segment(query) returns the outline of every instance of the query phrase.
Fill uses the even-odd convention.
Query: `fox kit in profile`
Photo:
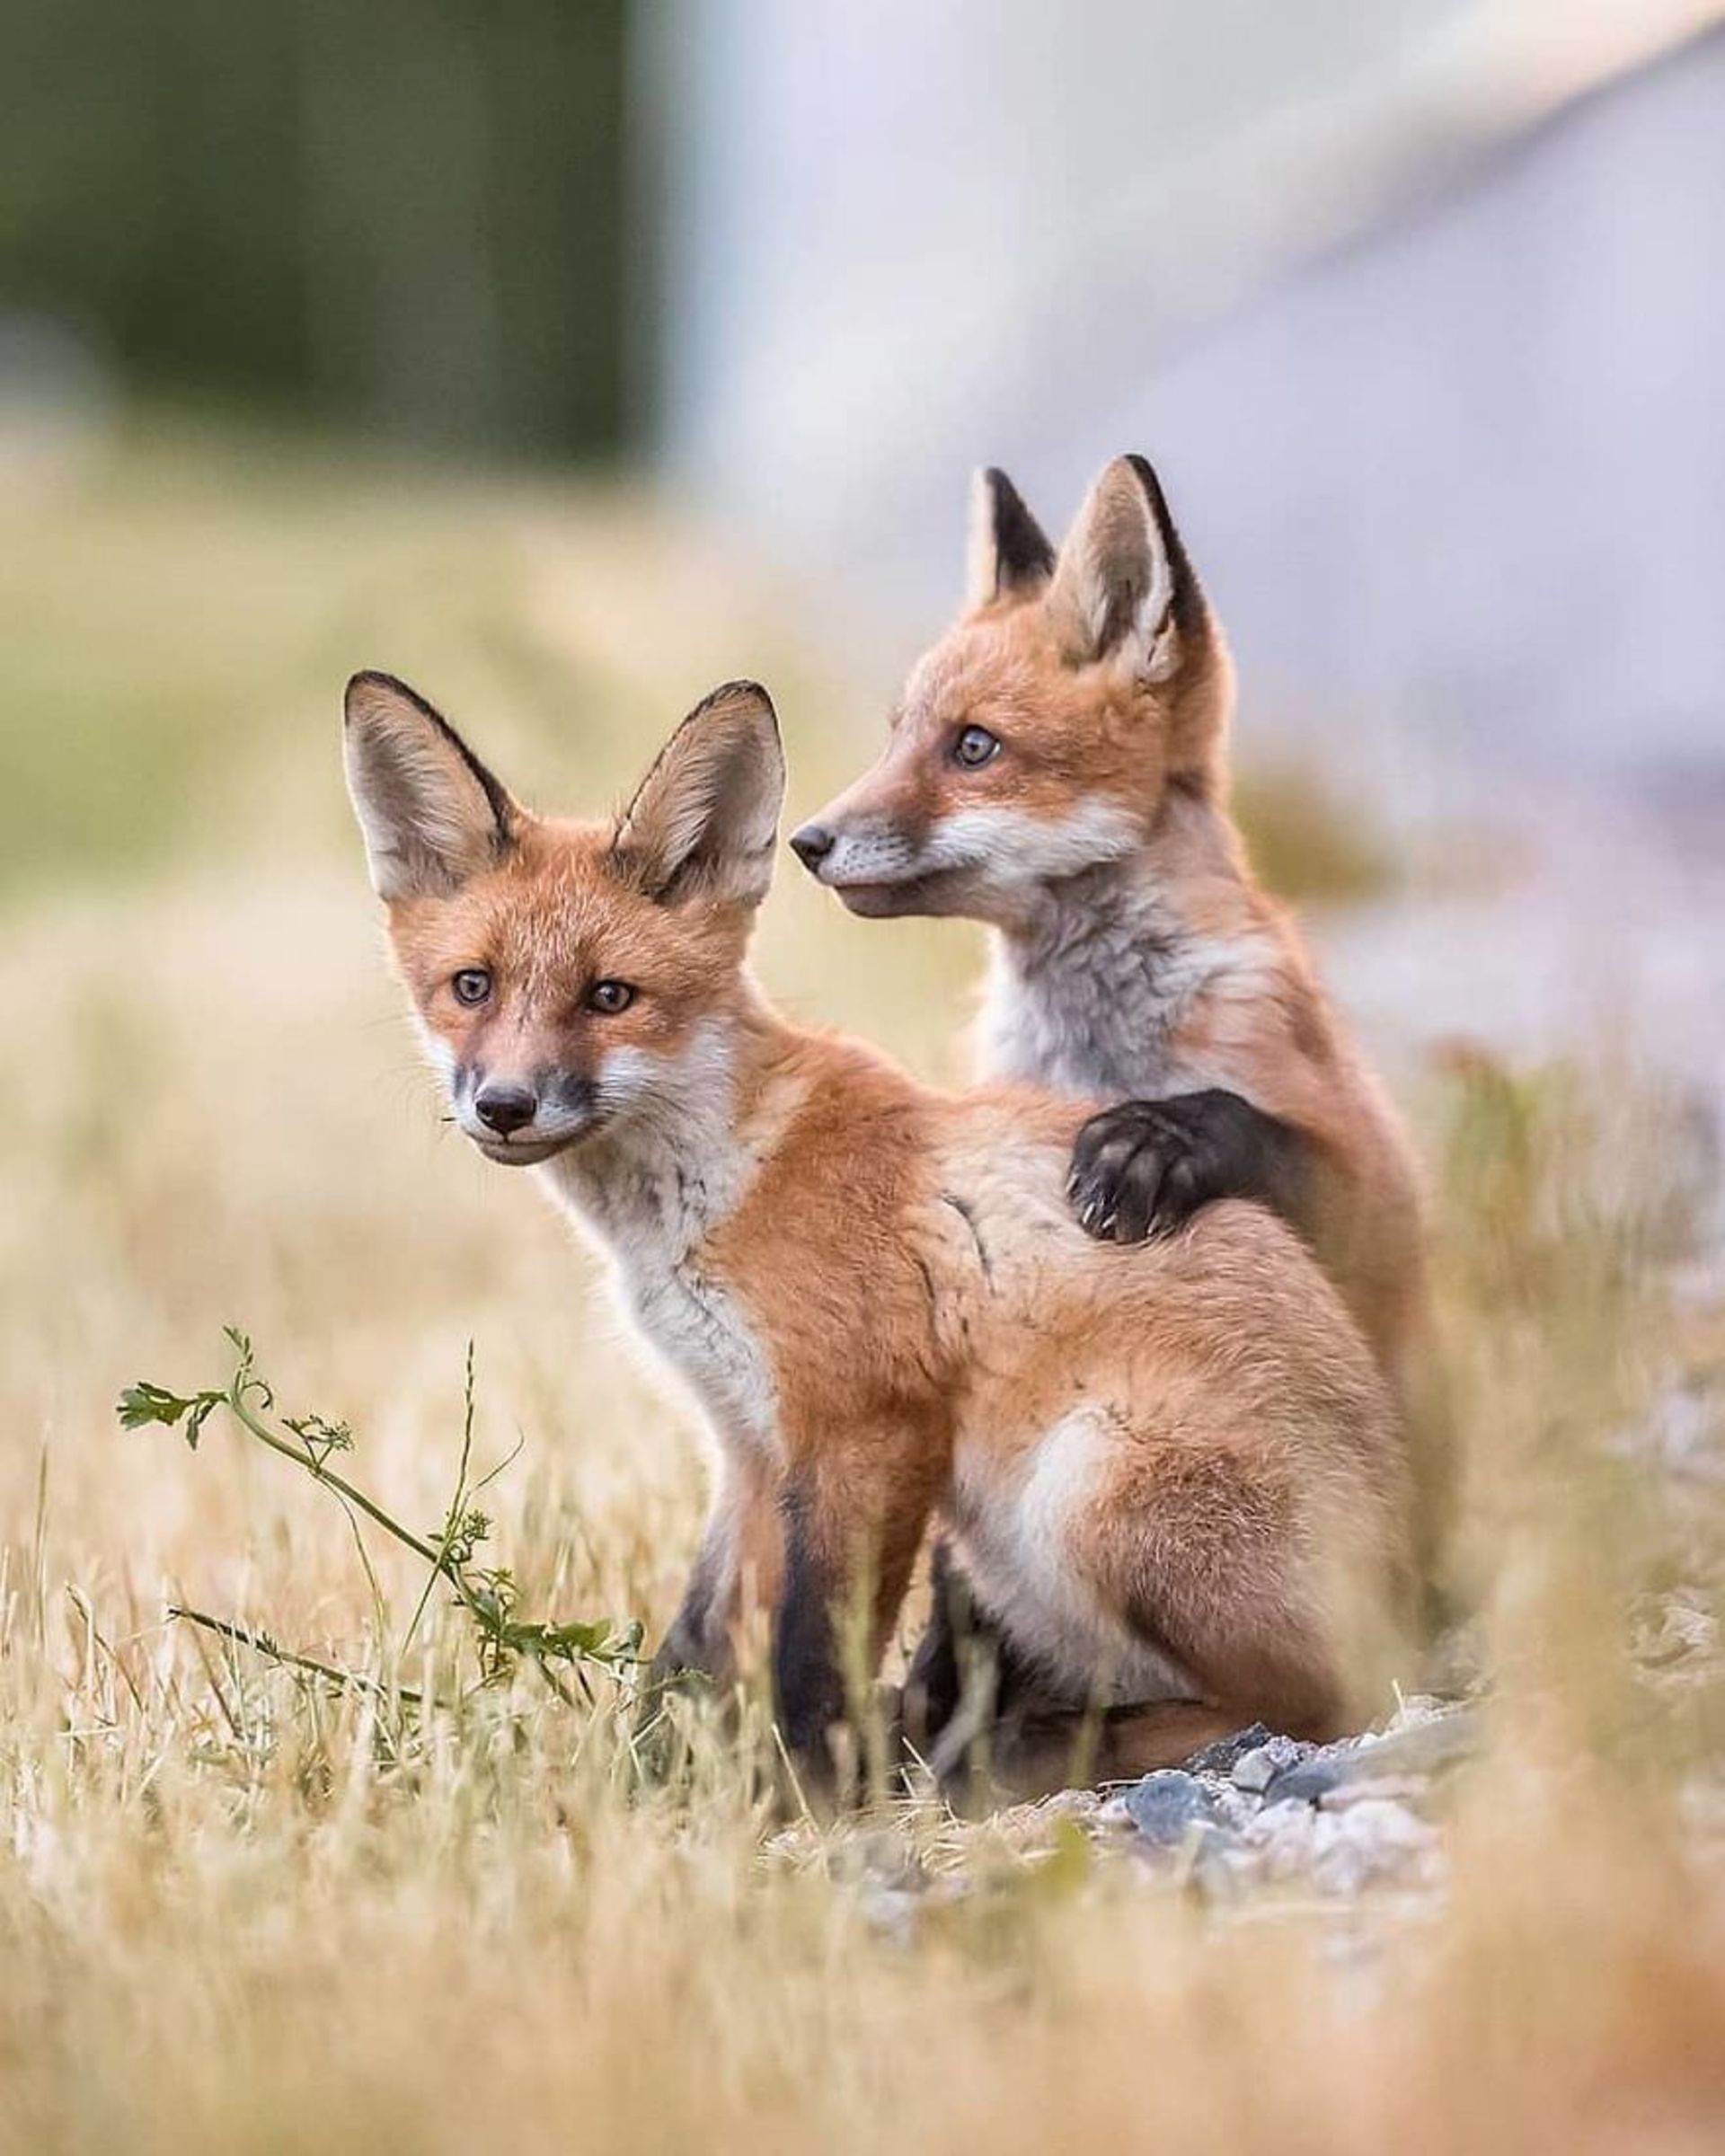
[[[625,1303],[702,1407],[718,1456],[716,1493],[697,1562],[661,1660],[727,1676],[750,1604],[770,1613],[774,1678],[787,1740],[817,1764],[844,1703],[834,1612],[866,1595],[871,1657],[880,1657],[930,1513],[941,1512],[982,1599],[1056,1713],[1104,1709],[1103,1763],[1122,1772],[1169,1760],[1254,1718],[1314,1736],[1338,1730],[1379,1674],[1403,1571],[1404,1461],[1387,1391],[1355,1323],[1291,1232],[1258,1206],[1217,1204],[1184,1236],[1127,1254],[1101,1250],[1071,1218],[1064,1187],[1079,1109],[1007,1087],[954,1098],[929,1092],[862,1046],[793,1029],[766,1003],[744,964],[756,911],[768,886],[784,773],[772,705],[753,684],[721,688],[684,721],[617,820],[564,822],[525,811],[427,704],[390,677],[365,673],[349,685],[346,733],[349,781],[398,967],[461,1129],[490,1160],[524,1166],[612,1252]],[[1026,1736],[1015,1772],[1031,1783],[1058,1769]]]
[[[1057,556],[1004,474],[990,470],[978,481],[966,611],[913,669],[879,762],[791,839],[803,862],[859,915],[963,915],[996,931],[983,1033],[985,1074],[1115,1104],[1085,1124],[1073,1159],[1072,1193],[1086,1228],[1123,1243],[1178,1224],[1217,1196],[1257,1196],[1300,1229],[1342,1293],[1393,1383],[1405,1383],[1424,1319],[1421,1234],[1411,1154],[1392,1109],[1327,1003],[1294,926],[1252,880],[1228,812],[1225,739],[1234,688],[1227,649],[1147,462],[1123,456],[1102,472]]]

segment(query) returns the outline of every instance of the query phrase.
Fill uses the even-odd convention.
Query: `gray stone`
[[[1196,1774],[1211,1773],[1223,1776],[1230,1775],[1236,1762],[1245,1754],[1260,1747],[1269,1740],[1273,1733],[1265,1723],[1257,1722],[1199,1749],[1184,1763],[1185,1770]]]
[[[1380,1798],[1358,1804],[1340,1813],[1323,1811],[1315,1816],[1310,1861],[1313,1882],[1324,1893],[1355,1895],[1367,1885],[1383,1879],[1432,1885],[1442,1873],[1441,1842],[1436,1832],[1402,1804]]]
[[[1343,1783],[1347,1772],[1343,1761],[1319,1754],[1276,1775],[1264,1792],[1266,1803],[1294,1802],[1315,1805]]]
[[[1205,1777],[1205,1784],[1217,1808],[1218,1823],[1237,1831],[1243,1829],[1261,1811],[1262,1799],[1256,1794],[1239,1789],[1229,1780],[1217,1777]]]
[[[1423,1779],[1441,1772],[1469,1755],[1478,1745],[1478,1724],[1471,1710],[1413,1701],[1384,1734],[1342,1741],[1322,1747],[1306,1747],[1297,1763],[1278,1772],[1263,1791],[1267,1801],[1321,1802],[1346,1785],[1366,1780]]]
[[[1272,1735],[1260,1745],[1243,1754],[1233,1765],[1232,1779],[1235,1788],[1260,1794],[1267,1790],[1278,1775],[1294,1768],[1310,1754],[1312,1747],[1288,1736]]]
[[[1368,1740],[1353,1750],[1349,1779],[1397,1775],[1424,1775],[1442,1772],[1472,1755],[1480,1745],[1480,1721],[1473,1709],[1457,1707],[1412,1721],[1382,1736]]]
[[[1256,1867],[1266,1880],[1282,1883],[1306,1882],[1326,1895],[1350,1897],[1377,1881],[1414,1887],[1432,1886],[1441,1878],[1443,1860],[1440,1836],[1405,1805],[1381,1796],[1362,1800],[1338,1813],[1293,1800],[1267,1805],[1241,1836],[1241,1863]]]
[[[1214,1825],[1199,1822],[1191,1828],[1190,1860],[1186,1874],[1187,1885],[1205,1901],[1213,1904],[1238,1900],[1247,1882],[1252,1861],[1234,1837]]]
[[[1291,1802],[1268,1805],[1246,1830],[1243,1838],[1248,1846],[1261,1856],[1266,1876],[1274,1881],[1300,1876],[1309,1864],[1316,1830],[1317,1814],[1305,1803]]]
[[[1432,1786],[1429,1779],[1405,1776],[1386,1776],[1348,1780],[1324,1792],[1319,1800],[1321,1809],[1328,1811],[1348,1810],[1364,1803],[1384,1800],[1416,1807],[1429,1800]]]
[[[1193,1774],[1176,1769],[1152,1772],[1123,1793],[1124,1806],[1141,1834],[1157,1846],[1169,1847],[1181,1842],[1193,1825],[1214,1825],[1217,1816],[1216,1803],[1204,1786]]]

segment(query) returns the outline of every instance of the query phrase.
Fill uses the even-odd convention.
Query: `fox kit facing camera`
[[[1358,1328],[1291,1232],[1258,1206],[1216,1204],[1182,1236],[1124,1253],[1098,1247],[1071,1217],[1064,1187],[1079,1109],[1007,1087],[953,1098],[929,1092],[862,1045],[794,1029],[767,1004],[744,964],[755,915],[769,884],[784,773],[772,705],[753,684],[721,689],[679,727],[620,818],[581,824],[525,811],[427,704],[386,676],[358,675],[347,693],[348,776],[396,963],[461,1128],[489,1160],[524,1166],[612,1252],[623,1301],[699,1402],[717,1454],[716,1493],[694,1574],[660,1661],[727,1676],[751,1604],[770,1613],[774,1678],[787,1741],[817,1766],[845,1703],[833,1619],[864,1591],[878,1661],[931,1513],[942,1514],[979,1597],[1057,1714],[1104,1708],[1103,1770],[1137,1772],[1256,1719],[1313,1736],[1336,1732],[1382,1677],[1404,1573],[1405,1470],[1392,1403]],[[1022,1787],[1059,1776],[1061,1750],[1003,1763]]]
[[[1178,1224],[1212,1197],[1243,1194],[1269,1202],[1305,1234],[1397,1383],[1421,1329],[1424,1297],[1419,1211],[1411,1154],[1393,1112],[1331,1011],[1291,922],[1253,883],[1227,810],[1226,731],[1234,690],[1227,649],[1147,462],[1123,456],[1102,472],[1057,555],[1004,473],[978,479],[966,611],[913,669],[879,762],[791,839],[805,865],[861,915],[961,915],[996,930],[983,1029],[984,1072],[1116,1105],[1085,1127],[1073,1163],[1073,1193],[1086,1227],[1124,1243]]]

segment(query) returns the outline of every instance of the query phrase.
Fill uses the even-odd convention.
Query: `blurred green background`
[[[113,362],[134,388],[357,425],[390,438],[566,457],[613,453],[625,434],[624,346],[626,11],[624,0],[8,0],[0,151],[0,287],[12,305],[63,324]]]

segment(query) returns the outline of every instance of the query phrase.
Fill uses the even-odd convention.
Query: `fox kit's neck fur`
[[[1208,1030],[1199,1021],[1207,1003],[1261,1000],[1275,994],[1287,961],[1280,925],[1243,872],[1232,827],[1208,802],[1180,792],[1170,796],[1151,842],[1125,859],[1104,862],[1040,888],[1018,921],[993,938],[990,982],[980,1021],[981,1065],[995,1075],[1050,1086],[1073,1097],[1110,1099],[1181,1092],[1231,1082],[1195,1045]]]
[[[753,1178],[759,1156],[748,1118],[739,1113],[739,1099],[755,1090],[754,1050],[766,1023],[757,1007],[748,1014],[700,1023],[682,1047],[658,1069],[653,1099],[628,1119],[595,1135],[587,1145],[558,1154],[540,1171],[562,1200],[579,1212],[613,1245],[621,1259],[661,1268],[679,1264],[736,1208]]]
[[[752,1603],[772,1612],[774,1673],[787,1737],[809,1758],[844,1705],[835,1607],[865,1614],[871,1655],[883,1649],[930,1515],[943,1511],[969,1558],[978,1594],[1060,1713],[1105,1702],[1147,1717],[1108,1771],[1142,1770],[1256,1717],[1319,1736],[1337,1728],[1365,1667],[1359,1652],[1390,1636],[1402,1552],[1402,1462],[1383,1386],[1358,1330],[1290,1233],[1257,1207],[1216,1206],[1190,1234],[1123,1258],[1086,1240],[1066,1207],[1063,1176],[1079,1111],[1030,1094],[932,1095],[859,1045],[798,1032],[767,1010],[743,968],[783,783],[775,723],[763,692],[736,684],[692,714],[615,826],[562,825],[522,811],[428,707],[382,676],[358,676],[349,693],[349,775],[397,959],[465,1133],[491,1159],[528,1165],[613,1250],[625,1298],[656,1351],[688,1383],[717,1440],[721,1467],[700,1559],[664,1655],[724,1676]]]

